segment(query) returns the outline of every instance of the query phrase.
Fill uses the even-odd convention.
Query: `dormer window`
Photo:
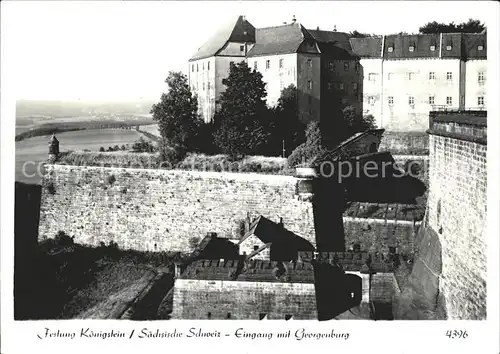
[[[393,51],[393,47],[391,46],[389,47],[388,48],[388,52],[392,53]]]
[[[431,45],[430,47],[430,51],[435,51],[435,47],[436,49],[435,45]]]
[[[244,50],[244,45],[240,45],[240,51],[243,52]]]
[[[414,51],[415,47],[412,45],[413,46],[409,46],[409,51],[412,52]]]
[[[477,48],[478,51],[483,51],[484,49],[483,45],[479,45]]]

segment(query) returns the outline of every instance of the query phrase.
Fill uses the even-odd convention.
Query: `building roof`
[[[337,59],[351,59],[359,57],[352,51],[351,45],[349,39],[349,35],[346,33],[333,31],[315,30],[308,30],[308,31],[318,43],[320,49],[322,54]]]
[[[364,38],[351,38],[350,41],[351,47],[353,52],[357,55],[364,58],[381,58],[382,50],[382,37],[368,37]]]
[[[189,61],[194,61],[214,56],[229,42],[246,42],[255,43],[255,27],[248,22],[244,16],[239,16],[238,18],[224,25],[206,42],[202,45]]]
[[[280,225],[260,215],[251,223],[248,231],[240,240],[238,244],[240,244],[246,240],[250,236],[254,235],[259,238],[264,244],[271,243],[277,239],[275,238],[282,236],[283,227]]]
[[[411,58],[438,58],[440,53],[439,48],[439,43],[440,39],[438,34],[421,34],[419,35],[390,35],[385,37],[384,48],[384,58],[388,59]],[[388,47],[393,47],[392,52],[389,51]],[[434,46],[434,50],[430,49]],[[414,50],[411,51],[411,46]]]
[[[445,33],[441,34],[404,34],[390,35],[382,37],[351,38],[350,42],[353,52],[361,57],[368,58],[382,58],[382,42],[383,44],[383,58],[388,59],[427,58],[438,58],[441,54],[441,58],[482,59],[486,59],[486,34],[482,33],[477,34],[459,33]],[[477,48],[482,44],[483,50]],[[388,51],[391,46],[393,51]],[[436,47],[432,51],[431,46]],[[413,52],[409,49],[413,46]]]
[[[256,29],[256,43],[246,56],[250,57],[281,54],[300,53],[304,52],[316,54],[321,54],[318,46],[312,35],[299,23],[292,23],[286,25]]]

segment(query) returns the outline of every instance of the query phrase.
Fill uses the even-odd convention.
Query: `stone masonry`
[[[54,165],[47,165],[43,182],[40,215],[39,240],[53,237],[61,230],[74,237],[77,243],[92,245],[114,241],[120,248],[144,251],[170,251],[189,252],[193,250],[189,240],[195,238],[199,240],[209,232],[216,232],[218,236],[233,239],[240,239],[240,222],[248,217],[265,216],[272,220],[281,218],[289,230],[315,244],[314,217],[311,203],[299,200],[297,193],[297,179],[291,176],[283,176],[255,174],[135,169]]]
[[[481,117],[448,113],[433,115],[430,126],[430,184],[427,215],[429,225],[438,236],[442,246],[442,272],[439,283],[440,292],[444,294],[448,319],[465,319],[469,320],[486,318],[486,214],[487,197],[486,186],[487,182],[486,143],[486,117]]]

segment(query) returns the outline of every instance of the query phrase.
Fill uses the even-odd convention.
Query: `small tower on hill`
[[[54,162],[57,158],[59,155],[59,142],[55,135],[56,134],[52,134],[51,138],[49,141],[49,162]]]

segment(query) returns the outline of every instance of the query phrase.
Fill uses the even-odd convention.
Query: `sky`
[[[245,15],[248,21],[256,27],[274,26],[291,21],[293,14],[306,28],[332,30],[335,25],[338,31],[347,32],[354,30],[371,33],[388,34],[401,32],[416,33],[419,27],[430,21],[446,22],[463,22],[471,18],[478,19],[488,24],[488,2],[431,2],[391,1],[387,2],[293,1],[269,2],[246,1],[216,2],[188,1],[135,2],[129,1],[86,2],[51,2],[47,1],[23,2],[2,2],[2,40],[8,39],[2,47],[7,50],[14,65],[12,75],[15,79],[15,96],[19,99],[64,100],[117,100],[158,99],[166,89],[164,81],[169,71],[187,71],[187,61],[196,51],[222,24],[232,20],[239,15]]]

